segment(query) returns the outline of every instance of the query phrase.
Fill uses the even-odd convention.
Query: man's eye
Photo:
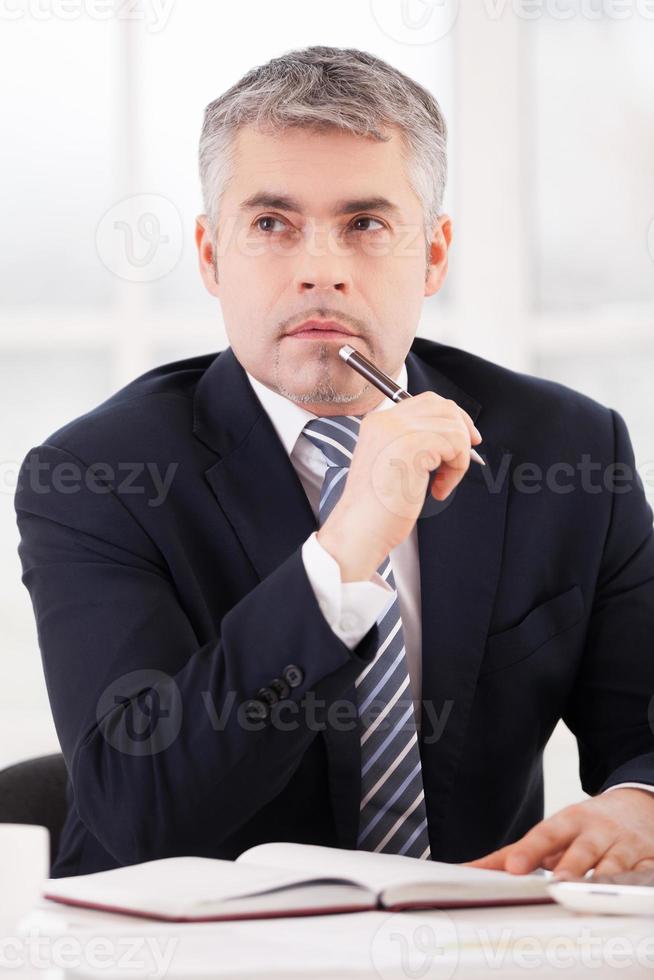
[[[382,228],[384,228],[384,224],[378,219],[368,216],[362,216],[354,219],[352,223],[354,225],[360,222],[375,222]],[[378,230],[379,229],[361,228],[357,228],[358,231]]]
[[[258,230],[268,232],[272,231],[273,229],[269,227],[265,228],[261,227],[261,222],[268,222],[273,224],[276,222],[280,224],[284,224],[284,222],[280,219],[270,215],[266,216],[263,216],[255,220],[255,224]]]

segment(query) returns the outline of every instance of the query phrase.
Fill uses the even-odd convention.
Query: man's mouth
[[[309,320],[295,327],[285,335],[297,339],[327,340],[330,339],[342,340],[347,337],[355,337],[356,335],[347,327],[338,321]]]
[[[341,342],[350,335],[348,335],[342,332],[321,330],[308,330],[289,335],[291,339],[298,339],[323,340],[340,340]]]

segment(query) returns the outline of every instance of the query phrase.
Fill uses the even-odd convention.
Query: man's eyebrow
[[[382,195],[373,196],[347,200],[340,200],[336,202],[333,211],[334,215],[343,215],[355,213],[362,211],[377,211],[400,216],[401,212],[399,207]],[[241,202],[240,211],[249,210],[261,207],[302,213],[301,204],[295,198],[270,192],[258,192]]]

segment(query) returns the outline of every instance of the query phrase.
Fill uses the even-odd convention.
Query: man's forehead
[[[273,134],[248,126],[242,128],[236,135],[233,147],[234,175],[230,182],[232,205],[243,213],[259,208],[272,208],[304,214],[316,209],[319,197],[321,209],[336,216],[372,210],[400,219],[406,204],[403,192],[406,178],[400,142],[390,131],[391,140],[384,142],[342,131],[317,132],[293,128]],[[325,140],[333,140],[328,156],[326,152]],[[354,157],[358,150],[360,166],[356,165]],[[362,158],[369,157],[370,167]]]

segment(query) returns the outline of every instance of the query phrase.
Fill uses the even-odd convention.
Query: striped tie
[[[357,847],[364,850],[395,853],[425,859],[431,859],[420,757],[398,597],[389,556],[377,570],[393,590],[393,596],[376,621],[379,629],[379,645],[375,656],[356,679],[358,710],[361,727],[362,792]],[[304,426],[303,434],[322,451],[329,463],[322,485],[319,507],[319,523],[323,525],[343,491],[349,466],[359,433],[360,416],[332,416],[312,419]]]

